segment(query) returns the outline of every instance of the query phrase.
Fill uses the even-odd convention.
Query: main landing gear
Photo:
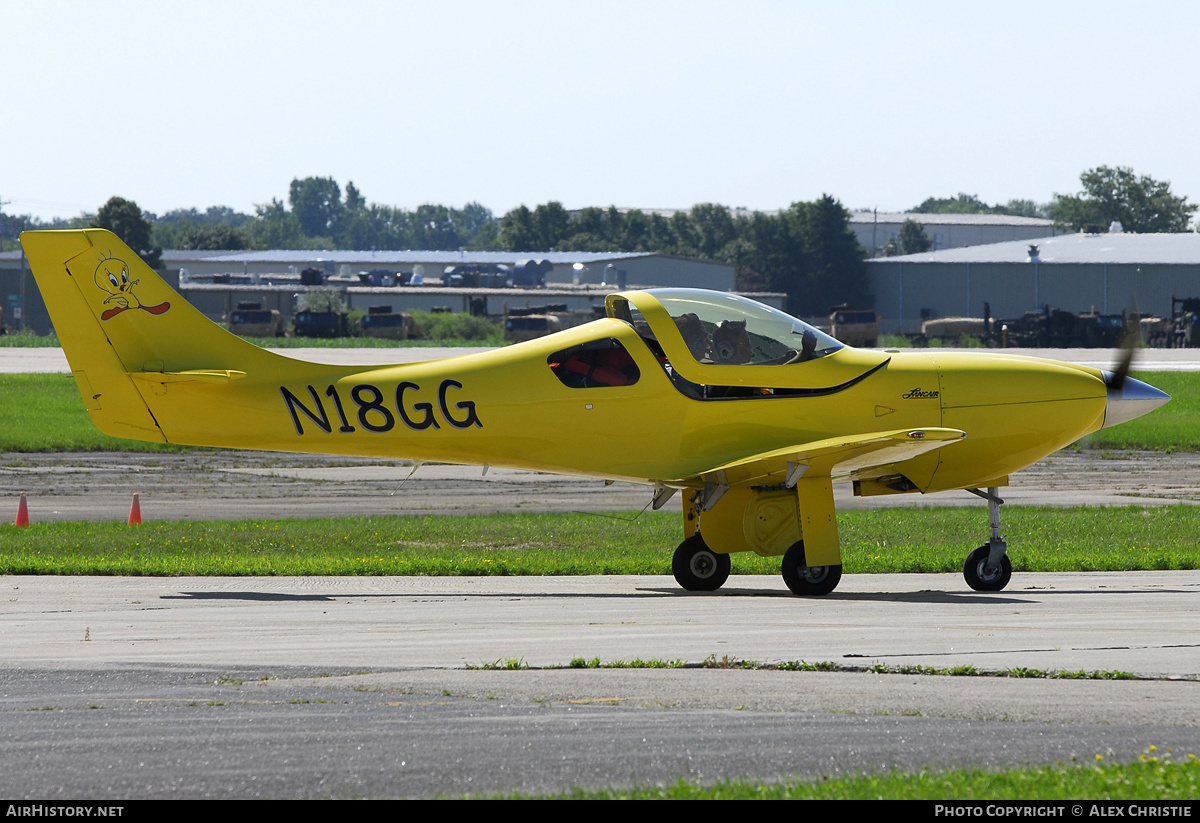
[[[806,566],[803,539],[792,545],[785,554],[782,563],[782,576],[787,586],[794,594],[802,596],[818,596],[828,594],[834,590],[840,581],[842,574],[842,565]]]
[[[730,573],[731,563],[729,555],[715,552],[706,545],[701,535],[697,533],[680,544],[674,553],[672,567],[675,578],[681,587],[689,591],[715,591],[725,583]],[[835,565],[811,567],[806,565],[803,541],[797,541],[784,556],[782,566],[782,576],[789,589],[798,596],[816,596],[828,594],[838,585],[842,575],[842,565]]]
[[[968,586],[973,590],[991,592],[1003,590],[1009,583],[1012,573],[1012,565],[1006,554],[1007,545],[1000,533],[1000,506],[1004,503],[998,496],[998,487],[989,487],[986,493],[976,489],[968,489],[969,492],[987,500],[989,507],[989,524],[991,531],[991,538],[989,542],[977,548],[968,555],[964,565],[964,577]]]
[[[731,561],[728,554],[715,552],[706,545],[700,534],[697,533],[681,542],[674,553],[672,566],[673,574],[681,587],[689,591],[713,591],[718,589],[727,581],[731,568]]]

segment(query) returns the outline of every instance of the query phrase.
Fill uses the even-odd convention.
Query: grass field
[[[0,452],[113,451],[177,451],[184,447],[118,439],[101,434],[90,422],[73,378],[66,374],[0,374]],[[1172,395],[1172,402],[1150,414],[1125,424],[1090,435],[1078,444],[1079,448],[1131,448],[1164,451],[1200,451],[1200,373],[1174,372],[1157,372],[1136,375]]]
[[[681,780],[672,786],[627,790],[577,791],[552,798],[563,799],[783,800],[924,800],[998,803],[1079,800],[1097,801],[1112,800],[1193,801],[1200,796],[1200,762],[1194,753],[1171,752],[1150,746],[1136,762],[1125,764],[1108,763],[1097,753],[1090,764],[1065,764],[1047,767],[988,771],[978,769],[930,770],[913,773],[897,771],[880,775],[865,775],[815,781],[795,780],[766,784],[724,779],[713,786],[701,787]]]
[[[36,523],[26,529],[0,524],[0,574],[215,575],[410,575],[449,576],[670,574],[671,552],[679,540],[678,514],[646,513],[634,520],[579,514],[531,514],[199,522],[148,522],[132,529],[122,523]],[[1012,506],[1005,510],[1005,531],[1014,536],[1010,557],[1017,572],[1107,571],[1193,569],[1199,566],[1200,507],[1042,508]],[[838,514],[846,573],[960,573],[966,552],[983,542],[987,517],[981,508],[850,511]],[[733,573],[778,575],[781,560],[743,553],[733,557]],[[596,541],[597,528],[603,530],[604,541]]]
[[[147,451],[178,451],[181,447],[115,438],[101,433],[91,422],[73,378],[70,374],[0,374],[0,452]]]

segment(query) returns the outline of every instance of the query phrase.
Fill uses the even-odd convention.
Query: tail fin
[[[282,358],[248,343],[211,322],[167,284],[113,233],[100,229],[24,232],[20,239],[83,399],[94,423],[105,433],[118,437],[165,442],[169,440],[138,390],[138,379],[227,381],[242,375],[245,370],[266,370]]]

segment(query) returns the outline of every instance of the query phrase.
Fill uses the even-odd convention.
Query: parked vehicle
[[[360,318],[358,325],[359,333],[363,336],[398,340],[415,339],[422,337],[421,329],[410,313],[393,313],[391,305],[369,306],[368,313]]]
[[[301,337],[328,338],[349,336],[350,332],[347,316],[343,313],[327,312],[317,312],[306,309],[297,312],[293,320],[294,336]]]
[[[241,336],[254,337],[283,337],[285,329],[281,314],[278,310],[263,310],[261,302],[239,302],[236,309],[229,314],[228,325],[230,331]]]
[[[830,330],[833,337],[846,344],[857,347],[873,347],[877,345],[879,334],[879,323],[878,314],[871,310],[853,310],[843,305],[832,307],[829,312]]]

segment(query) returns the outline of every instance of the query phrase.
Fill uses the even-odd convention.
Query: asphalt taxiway
[[[673,783],[735,777],[763,780],[939,766],[984,767],[1134,759],[1154,746],[1183,758],[1200,750],[1200,572],[1146,572],[1125,574],[1018,574],[1004,593],[972,594],[957,575],[848,575],[827,598],[795,599],[773,578],[734,576],[719,593],[685,594],[668,577],[422,578],[136,578],[4,577],[0,641],[6,665],[0,675],[0,795],[29,798],[236,797],[415,797]],[[1059,679],[1006,676],[1035,670],[1139,675],[1137,680]],[[734,660],[786,665],[772,669],[724,668]],[[840,666],[844,671],[798,671],[800,662]],[[606,668],[571,668],[576,659],[600,661]],[[920,674],[921,667],[976,675]],[[637,660],[676,668],[634,668]]]

